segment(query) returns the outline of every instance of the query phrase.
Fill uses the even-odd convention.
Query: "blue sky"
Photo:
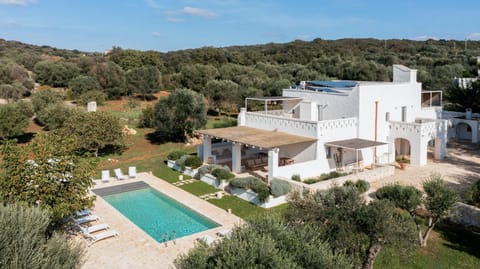
[[[0,38],[34,44],[89,51],[103,51],[115,46],[134,49],[167,51],[208,46],[220,47],[224,46],[288,42],[296,39],[309,40],[316,38],[331,39],[355,37],[394,38],[422,40],[430,38],[439,39],[480,40],[480,26],[479,22],[480,0],[453,1],[443,0],[406,0],[400,1],[378,0],[299,0],[295,1],[273,0],[83,0],[0,0]]]

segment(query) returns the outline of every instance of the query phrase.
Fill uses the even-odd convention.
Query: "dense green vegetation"
[[[0,84],[22,85],[25,90],[33,88],[32,77],[28,76],[27,70],[33,71],[36,81],[50,86],[71,87],[76,97],[82,92],[90,90],[101,90],[110,98],[117,98],[124,95],[135,94],[145,97],[161,89],[173,90],[179,88],[187,88],[203,94],[207,99],[210,107],[224,111],[235,112],[242,103],[244,96],[279,95],[281,89],[302,80],[325,79],[374,80],[382,81],[391,79],[391,64],[401,64],[418,69],[418,78],[426,90],[444,90],[450,87],[452,78],[464,76],[475,76],[478,69],[476,58],[480,53],[480,41],[470,41],[467,50],[461,49],[461,41],[449,40],[434,40],[422,41],[400,40],[353,39],[330,40],[316,39],[310,42],[298,41],[282,44],[272,44],[218,48],[208,47],[164,53],[152,51],[139,51],[115,47],[107,54],[85,53],[24,44],[17,42],[0,40],[0,61],[4,62],[0,76]],[[82,80],[85,87],[77,85]]]

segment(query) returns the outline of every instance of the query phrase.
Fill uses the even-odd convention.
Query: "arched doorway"
[[[456,138],[459,140],[466,140],[471,141],[472,139],[472,128],[469,124],[462,122],[461,122],[456,125],[455,130],[456,134]]]
[[[411,148],[411,146],[409,140],[402,138],[396,138],[395,141],[395,159],[397,160],[401,159],[402,160],[410,160]]]

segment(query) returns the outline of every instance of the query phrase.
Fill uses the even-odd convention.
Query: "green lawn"
[[[268,212],[274,212],[283,213],[289,205],[287,204],[281,205],[273,208],[267,209],[262,208],[248,202],[237,197],[233,196],[225,196],[220,199],[211,199],[207,201],[217,206],[226,210],[231,209],[232,213],[243,219]]]
[[[206,194],[213,193],[219,191],[219,190],[213,187],[212,186],[201,181],[197,181],[192,183],[179,186],[180,188],[197,196],[200,196]]]
[[[219,128],[223,127],[236,126],[236,118],[229,117],[225,116],[209,116],[205,127],[206,129]]]
[[[428,268],[460,268],[465,269],[472,268],[480,268],[480,235],[469,230],[447,223],[441,223],[431,235],[426,248],[422,250],[419,246],[415,251],[412,256],[407,259],[403,258],[398,255],[398,251],[393,248],[386,248],[382,250],[375,262],[374,269],[398,269],[409,268],[413,269]]]

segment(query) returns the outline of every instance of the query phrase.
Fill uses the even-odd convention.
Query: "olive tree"
[[[0,264],[2,268],[30,268],[34,269],[49,268],[63,268],[68,269],[81,267],[85,253],[85,249],[80,245],[69,242],[66,236],[60,232],[55,232],[51,237],[47,231],[50,223],[49,212],[36,207],[30,207],[20,203],[15,203],[4,205],[0,202],[0,225],[2,228],[0,231]]]
[[[18,102],[10,104],[0,105],[0,139],[8,138],[16,136],[21,135],[27,130],[31,118],[33,113],[30,104],[25,102]]]
[[[95,90],[99,90],[101,89],[100,85],[96,79],[97,78],[91,77],[93,76],[80,75],[70,80],[69,85],[74,97],[77,98],[84,93],[90,91]]]
[[[456,193],[448,187],[439,175],[431,175],[429,179],[423,182],[423,188],[425,192],[425,195],[419,190],[411,186],[391,185],[385,186],[377,190],[376,195],[378,199],[392,201],[396,207],[400,208],[408,212],[415,223],[417,229],[419,242],[422,247],[427,247],[427,241],[431,232],[439,221],[448,214],[449,211],[453,206],[457,198]],[[416,211],[421,205],[428,211],[428,221],[426,230],[423,232],[422,226],[417,218]]]
[[[187,254],[181,255],[174,262],[179,269],[216,268],[329,268],[353,268],[353,264],[350,258],[342,252],[334,252],[328,243],[322,239],[323,231],[314,225],[304,224],[293,225],[286,222],[276,215],[270,216],[265,215],[247,221],[246,225],[236,228],[230,238],[226,238],[210,247],[204,244],[198,245]]]
[[[155,93],[159,91],[161,87],[161,78],[159,70],[153,66],[145,66],[141,67],[130,69],[126,74],[126,78],[128,90],[131,94],[132,93],[138,94],[146,98],[147,95]]]
[[[96,157],[99,151],[109,146],[116,148],[123,147],[123,139],[122,127],[119,118],[107,112],[101,111],[97,112],[83,112],[75,113],[64,122],[63,127],[59,132],[64,135],[73,135],[77,137],[78,141],[77,148],[86,151],[93,152]]]
[[[193,132],[196,129],[204,127],[207,121],[207,107],[204,97],[200,94],[188,89],[176,89],[173,93],[166,97],[160,99],[156,104],[154,109],[156,126],[157,131],[162,135],[175,140],[186,140]]]
[[[291,198],[291,202],[286,214],[287,220],[292,223],[305,223],[320,226],[324,231],[324,238],[332,246],[335,251],[344,251],[353,258],[356,267],[372,268],[375,259],[385,245],[395,245],[407,252],[414,244],[414,227],[401,215],[396,212],[393,204],[374,201],[367,204],[355,187],[334,187],[329,190],[315,193],[294,193]]]

